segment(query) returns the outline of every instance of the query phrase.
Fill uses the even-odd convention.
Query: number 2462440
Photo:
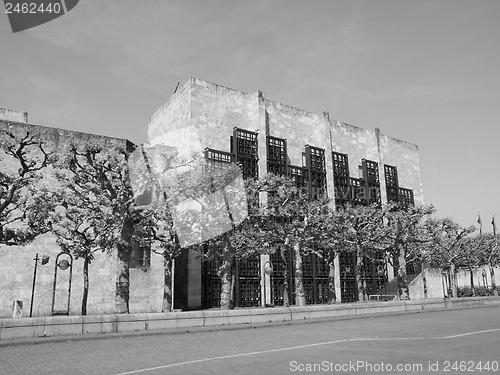
[[[34,3],[5,3],[6,9],[6,13],[9,14],[15,13],[22,14],[27,14],[50,13],[55,13],[57,14],[62,12],[61,4],[57,2],[52,3],[42,3],[38,4]]]

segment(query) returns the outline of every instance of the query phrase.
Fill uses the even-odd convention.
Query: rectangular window
[[[212,167],[219,168],[223,168],[223,167],[228,165],[233,159],[232,154],[227,152],[206,148],[205,151],[205,157],[206,159]]]
[[[272,173],[278,175],[286,175],[287,171],[287,167],[286,140],[280,138],[268,136],[267,139],[267,172]]]
[[[257,133],[242,129],[234,128],[233,134],[230,138],[231,152],[236,158],[237,163],[241,166],[242,169],[243,179],[258,178],[258,152]]]
[[[310,196],[311,199],[317,199],[322,196],[325,196],[327,191],[326,187],[326,175],[325,154],[324,149],[308,145],[306,145],[305,148],[306,166],[309,172],[309,176]]]
[[[337,152],[332,152],[333,167],[334,187],[334,191],[335,203],[338,208],[342,206],[343,207],[351,203],[352,197],[352,191],[350,183],[349,170],[348,156],[349,155]]]
[[[129,264],[129,268],[149,268],[151,259],[151,248],[150,244],[147,240],[147,233],[143,232],[141,228],[136,228],[132,241],[131,245],[132,249]]]
[[[386,186],[387,200],[390,203],[399,203],[399,189],[398,180],[397,167],[388,165],[384,165],[384,170]]]
[[[348,155],[336,152],[332,152],[333,164],[333,172],[334,176],[349,177]]]
[[[366,159],[362,159],[362,168],[363,180],[364,186],[366,190],[366,204],[376,204],[380,205],[381,203],[380,186],[378,164],[377,162],[371,161]]]
[[[295,166],[290,166],[288,167],[289,177],[294,180],[295,184],[298,188],[307,189],[308,179],[308,172],[307,168]]]
[[[399,188],[399,197],[401,205],[406,206],[414,206],[414,200],[413,189]]]

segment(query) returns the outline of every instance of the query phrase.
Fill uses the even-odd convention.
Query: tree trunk
[[[129,279],[130,275],[129,270],[129,265],[132,249],[131,244],[134,227],[133,223],[131,219],[128,219],[124,221],[121,234],[121,240],[117,245],[118,254],[117,255],[118,261],[116,278],[115,301],[115,312],[120,314],[123,313],[129,313]]]
[[[490,272],[491,282],[493,294],[494,296],[498,296],[498,292],[496,287],[496,283],[495,276],[494,267],[491,266],[491,264],[489,264]]]
[[[83,274],[83,289],[82,306],[81,311],[82,315],[87,315],[87,303],[89,287],[89,280],[88,273],[89,265],[89,261],[88,257],[84,257]]]
[[[358,251],[356,255],[356,263],[355,272],[357,289],[358,297],[358,302],[364,302],[365,300],[365,294],[363,282],[362,277],[363,257],[362,258],[361,253],[358,248]]]
[[[286,249],[283,247],[281,250],[281,257],[283,261],[284,265],[284,283],[283,298],[285,308],[290,306],[289,281],[289,265],[288,260],[285,253]]]
[[[296,306],[306,306],[306,299],[303,282],[302,258],[301,254],[300,243],[298,242],[294,245],[295,267],[295,276],[296,298]]]
[[[397,264],[399,269],[397,270],[398,294],[400,300],[410,300],[409,295],[408,280],[406,270],[406,260],[402,251],[399,251],[397,256],[398,260]]]
[[[219,270],[221,281],[220,310],[228,310],[232,308],[231,298],[232,296],[232,257],[228,248],[227,247],[228,245],[226,244],[223,250],[223,256],[222,263]]]
[[[330,257],[328,264],[329,268],[328,289],[328,300],[329,304],[335,304],[336,302],[335,278],[335,266],[334,261],[336,256],[336,252],[334,255]]]
[[[473,271],[472,267],[469,267],[470,277],[471,291],[471,295],[474,296],[475,296],[475,289],[474,282]]]
[[[450,265],[450,271],[451,275],[450,276],[451,282],[452,296],[453,298],[457,298],[458,297],[457,292],[457,275],[455,269],[455,264],[452,262]]]
[[[164,284],[163,293],[162,312],[171,312],[174,302],[172,298],[172,292],[173,288],[172,281],[172,276],[173,265],[175,260],[168,255],[164,254]]]

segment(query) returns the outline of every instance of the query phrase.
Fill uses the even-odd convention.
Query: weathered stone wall
[[[55,264],[55,259],[60,250],[52,233],[37,237],[33,243],[25,246],[0,246],[0,317],[12,316],[13,300],[23,301],[24,316],[29,315],[33,280],[34,260],[36,253],[50,256],[50,262],[45,265],[38,264],[35,296],[33,306],[33,316],[48,316],[51,312]],[[46,150],[54,151],[63,157],[71,143],[82,145],[86,143],[96,143],[106,148],[120,147],[131,150],[134,146],[127,140],[34,125],[9,121],[0,121],[0,137],[4,137],[7,130],[21,136],[25,136],[27,132],[42,139]],[[89,294],[87,308],[87,314],[114,313],[115,280],[117,270],[116,251],[111,254],[97,253],[95,261],[89,266]],[[153,255],[150,269],[146,272],[140,269],[130,269],[130,312],[152,311],[157,312],[162,310],[163,260],[161,256]],[[71,315],[81,314],[81,302],[83,290],[83,261],[75,259],[72,280],[70,310]],[[0,163],[3,171],[15,172],[19,167],[15,160],[0,152]],[[49,167],[43,171],[44,177],[39,183],[53,185],[57,182],[52,174],[54,169]],[[58,270],[59,276],[64,276],[64,272]],[[61,297],[56,295],[56,305]],[[65,287],[62,283],[57,286]]]
[[[27,123],[28,121],[28,113],[26,112],[18,111],[10,109],[0,108],[0,120],[7,121],[12,121],[16,122]]]
[[[416,145],[380,134],[378,135],[379,142],[381,169],[379,168],[381,179],[384,185],[384,195],[385,193],[385,184],[383,164],[396,166],[398,171],[399,186],[405,188],[413,189],[415,205],[424,205],[424,197],[420,166],[418,147]]]

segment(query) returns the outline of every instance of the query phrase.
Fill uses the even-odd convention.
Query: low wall
[[[462,308],[474,306],[496,305],[500,306],[500,297],[476,297],[472,298],[448,299],[434,299],[407,301],[377,302],[328,305],[319,305],[300,307],[285,307],[230,310],[210,310],[185,312],[106,315],[42,317],[28,318],[10,318],[0,319],[0,340],[6,340],[20,338],[62,336],[152,330],[187,329],[197,327],[212,327],[232,325],[249,325],[261,323],[276,323],[299,322],[316,319],[328,319],[385,314],[400,314],[421,311],[443,310],[449,308]]]

